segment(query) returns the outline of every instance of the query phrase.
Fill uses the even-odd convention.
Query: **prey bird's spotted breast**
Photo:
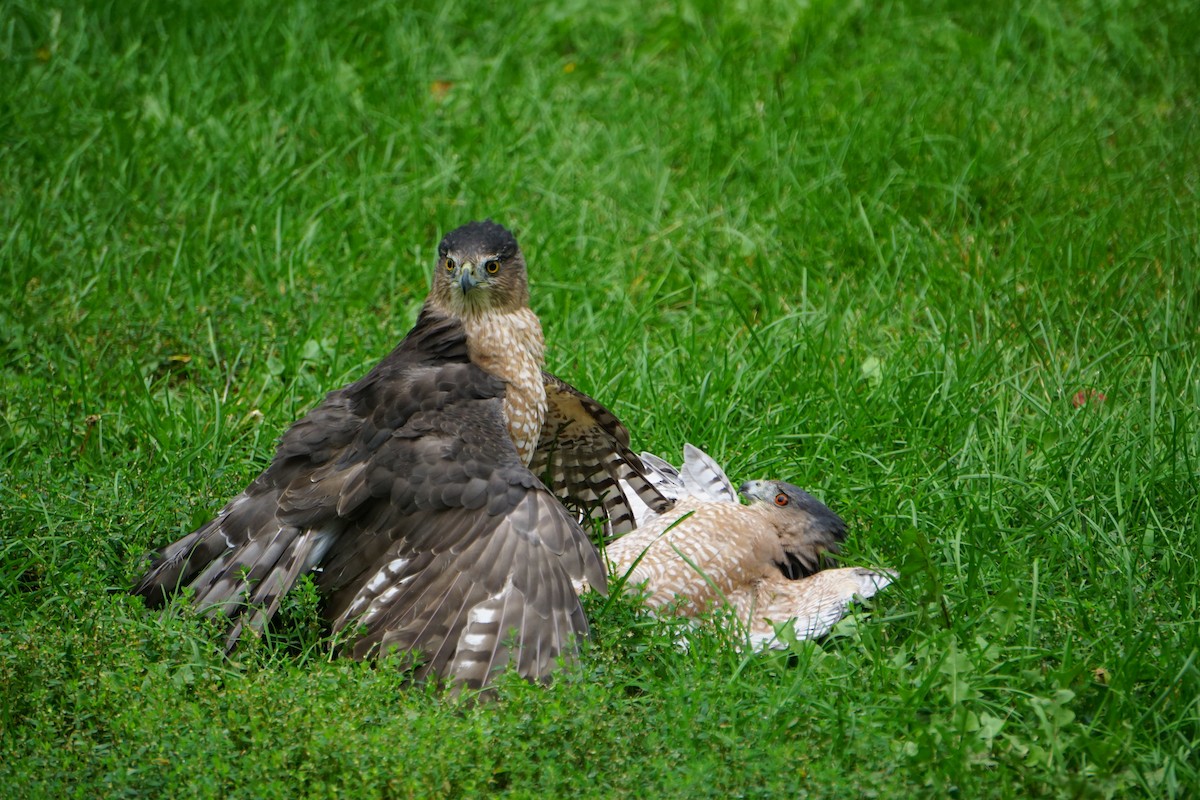
[[[631,566],[629,581],[631,585],[645,584],[649,593],[645,601],[655,609],[681,599],[685,613],[701,613],[722,601],[723,596],[735,589],[769,575],[775,562],[783,558],[783,551],[773,525],[764,523],[754,509],[731,503],[720,503],[685,496],[668,512],[658,516],[633,532],[607,545],[606,554],[621,575],[621,566]]]
[[[670,607],[682,615],[695,616],[725,604],[733,610],[754,646],[785,646],[776,634],[777,625],[790,623],[797,639],[824,635],[847,613],[854,597],[870,597],[895,579],[894,571],[857,568],[826,569],[827,562],[845,537],[845,524],[837,514],[803,490],[782,481],[754,481],[743,484],[742,491],[751,502],[744,506],[738,500],[723,469],[705,453],[689,445],[684,448],[684,466],[678,470],[658,457],[643,452],[641,461],[649,470],[647,477],[672,504],[666,510],[641,509],[636,513],[643,523],[637,530],[610,543],[605,549],[612,573],[646,592],[645,603],[655,612]]]

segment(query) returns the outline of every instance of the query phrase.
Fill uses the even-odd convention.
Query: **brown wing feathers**
[[[547,395],[547,413],[538,447],[530,467],[560,499],[580,510],[583,518],[594,517],[598,511],[606,537],[618,536],[636,527],[633,509],[622,491],[621,480],[635,492],[645,504],[657,512],[665,511],[671,504],[652,483],[640,459],[629,447],[629,432],[607,408],[550,373],[543,372]]]
[[[397,649],[409,653],[420,673],[451,677],[473,687],[486,684],[498,669],[510,663],[530,679],[545,679],[559,659],[569,659],[588,627],[572,583],[584,580],[599,590],[606,584],[602,561],[574,518],[554,497],[600,512],[612,534],[625,532],[635,525],[623,484],[656,511],[669,505],[648,480],[642,462],[629,449],[629,433],[606,408],[548,373],[543,373],[548,408],[531,470],[520,460],[514,437],[541,416],[541,391],[536,376],[543,355],[540,328],[529,310],[524,260],[511,233],[490,222],[469,224],[448,234],[440,246],[433,288],[414,327],[396,349],[360,380],[334,392],[283,435],[271,465],[205,526],[160,550],[134,591],[155,606],[186,586],[198,607],[230,618],[229,647],[247,627],[261,631],[300,575],[315,570],[334,630],[364,633],[348,647],[358,657]],[[534,475],[546,475],[553,494]]]
[[[571,533],[574,523],[545,491],[526,495],[512,514],[499,517],[492,535],[464,537],[441,551],[424,550],[413,555],[410,542],[399,540],[393,545],[379,570],[367,576],[351,607],[334,624],[336,629],[356,622],[367,625],[368,633],[356,641],[353,654],[362,657],[394,649],[404,652],[416,649],[424,651],[427,660],[420,665],[420,673],[451,674],[470,685],[483,685],[495,670],[512,660],[522,674],[545,678],[557,659],[573,655],[572,639],[585,637],[588,628],[571,584],[571,575],[604,576],[591,551]],[[475,524],[447,512],[436,527],[443,529]],[[554,525],[545,524],[545,512],[559,516]],[[561,547],[564,558],[546,556]],[[510,635],[517,652],[509,653]]]
[[[192,587],[198,604],[231,617],[230,646],[246,624],[261,629],[298,576],[312,567],[323,568],[317,583],[327,591],[337,630],[362,619],[367,634],[352,647],[356,656],[393,646],[423,652],[427,670],[479,686],[509,660],[505,642],[511,622],[520,643],[514,662],[522,673],[540,680],[588,629],[570,580],[584,578],[602,587],[605,575],[599,557],[578,526],[518,459],[500,416],[504,383],[465,361],[465,347],[455,347],[454,326],[437,319],[422,319],[410,337],[364,379],[335,393],[284,435],[272,465],[205,527],[165,549],[135,591],[158,603],[180,585]]]
[[[159,551],[151,569],[133,590],[155,606],[180,587],[189,586],[196,592],[195,602],[202,607],[219,606],[229,615],[243,602],[248,583],[242,574],[258,582],[275,569],[283,552],[294,555],[281,539],[299,536],[299,528],[327,518],[331,523],[352,515],[354,502],[366,499],[359,484],[344,485],[365,462],[368,454],[419,408],[423,399],[413,392],[396,392],[398,403],[387,406],[379,402],[379,387],[407,388],[402,365],[447,360],[448,368],[469,366],[460,328],[448,320],[423,316],[410,336],[362,380],[329,394],[323,403],[292,426],[283,436],[271,465],[204,527]],[[503,390],[494,378],[489,387],[494,394]],[[283,564],[283,576],[292,571]],[[366,416],[358,409],[372,409]]]

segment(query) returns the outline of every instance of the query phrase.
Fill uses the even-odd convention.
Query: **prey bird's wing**
[[[899,575],[892,569],[875,570],[857,567],[827,569],[804,578],[790,580],[778,577],[762,581],[757,587],[734,599],[739,616],[748,628],[750,642],[755,648],[787,649],[787,641],[778,637],[777,630],[780,625],[790,625],[795,639],[800,640],[822,637],[830,633],[836,624],[848,614],[854,600],[871,598],[894,581]]]

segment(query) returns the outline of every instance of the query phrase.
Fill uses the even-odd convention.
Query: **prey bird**
[[[271,464],[207,524],[159,550],[133,592],[157,607],[185,588],[198,608],[228,620],[227,649],[248,630],[262,631],[300,576],[313,573],[332,632],[357,633],[345,647],[356,658],[398,652],[412,664],[415,677],[435,675],[459,687],[484,687],[508,664],[529,680],[547,681],[559,661],[571,661],[588,628],[573,581],[605,589],[604,564],[573,513],[561,503],[594,512],[613,536],[630,531],[635,523],[631,502],[661,510],[669,504],[651,483],[623,425],[605,407],[543,369],[544,343],[540,322],[530,307],[525,259],[513,234],[491,220],[467,224],[447,234],[439,245],[431,290],[414,326],[394,350],[360,380],[334,391],[283,434]]]
[[[644,588],[648,607],[657,611],[669,607],[682,616],[697,616],[725,604],[731,608],[753,647],[785,648],[787,637],[779,637],[780,627],[791,625],[796,639],[823,637],[846,615],[854,598],[870,598],[896,578],[895,571],[858,568],[825,568],[846,536],[846,525],[837,514],[802,489],[784,481],[760,480],[743,483],[737,493],[723,469],[707,454],[688,443],[680,470],[651,453],[640,455],[654,485],[672,505],[665,512],[633,502],[638,529],[606,545],[611,575],[626,578],[627,586]],[[745,506],[738,499],[738,492],[751,502]]]

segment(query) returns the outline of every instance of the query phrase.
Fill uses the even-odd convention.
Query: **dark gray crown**
[[[450,251],[461,252],[467,251],[493,254],[504,259],[512,257],[518,250],[517,238],[507,229],[489,219],[482,221],[473,221],[459,227],[448,233],[439,244],[439,256],[444,258]]]

